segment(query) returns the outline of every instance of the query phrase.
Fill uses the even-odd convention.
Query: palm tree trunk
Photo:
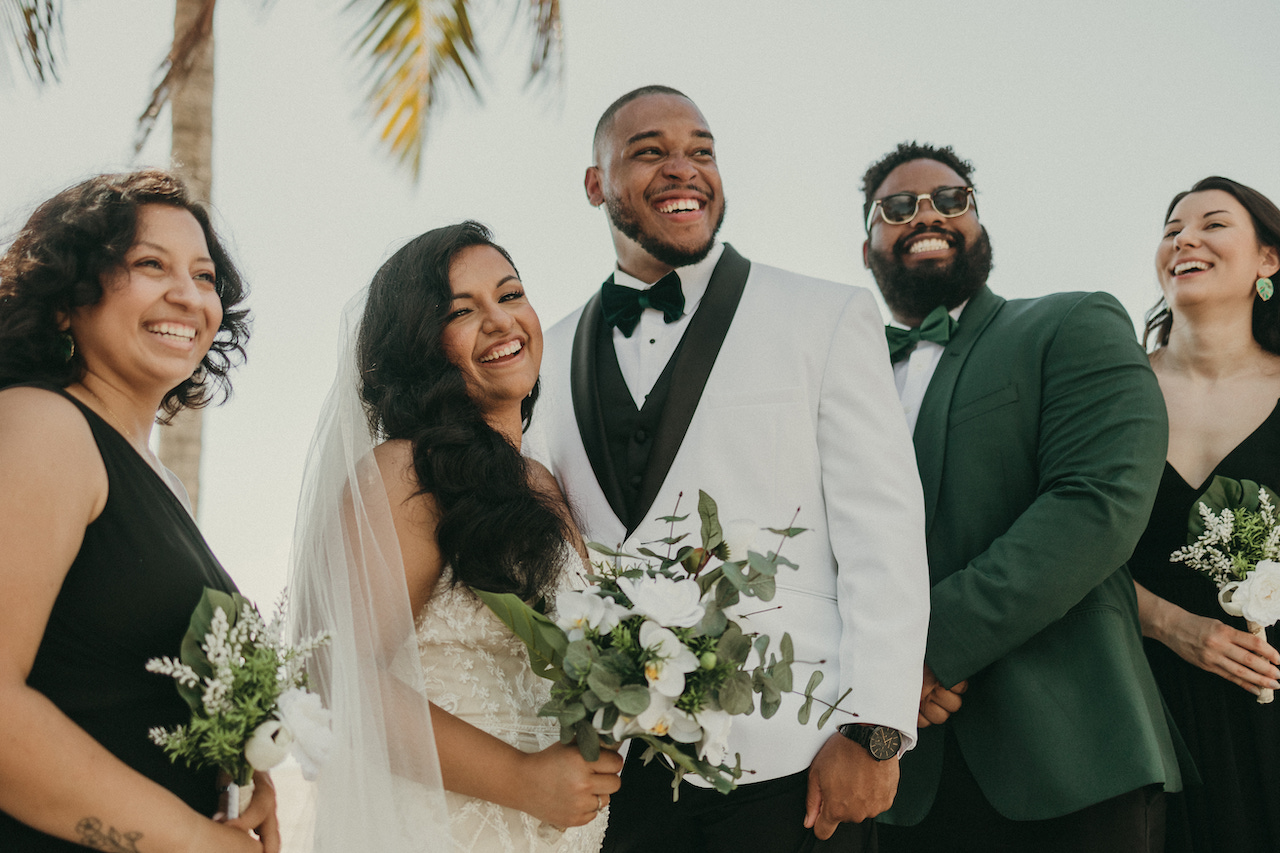
[[[208,203],[211,197],[212,108],[214,76],[212,29],[195,51],[195,61],[189,76],[174,89],[171,101],[172,129],[171,158],[173,170],[184,179],[197,199]],[[199,479],[201,455],[202,410],[188,409],[180,412],[171,425],[159,428],[158,451],[162,462],[180,477],[190,497],[193,511],[198,508]],[[175,39],[188,30],[206,10],[205,0],[176,0],[175,19]]]

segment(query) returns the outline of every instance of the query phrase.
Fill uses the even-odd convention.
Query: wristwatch
[[[895,757],[899,752],[901,745],[901,735],[899,731],[885,726],[846,723],[836,727],[840,734],[866,748],[874,759],[882,761]]]

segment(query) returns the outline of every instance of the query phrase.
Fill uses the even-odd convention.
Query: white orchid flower
[[[645,675],[651,690],[673,699],[680,696],[685,686],[685,673],[692,672],[699,668],[701,662],[681,641],[673,632],[647,619],[641,626],[639,637],[640,645],[654,656],[645,666]]]
[[[728,738],[732,723],[732,715],[720,709],[705,709],[694,716],[704,733],[698,744],[698,756],[713,765],[723,764],[728,756]]]
[[[605,616],[606,611],[604,599],[589,589],[580,591],[570,590],[562,591],[557,594],[555,602],[556,616],[556,625],[564,631],[571,642],[585,638],[585,630],[594,628],[599,625]]]
[[[694,718],[683,710],[676,708],[673,699],[651,689],[649,707],[635,718],[635,723],[642,731],[662,737],[669,737],[674,741],[681,743],[697,743],[702,735],[702,729]]]
[[[702,591],[696,581],[689,579],[678,580],[661,576],[646,576],[638,578],[618,577],[617,582],[621,590],[633,604],[632,612],[642,615],[661,625],[672,627],[694,627],[703,617],[705,609],[701,602]]]

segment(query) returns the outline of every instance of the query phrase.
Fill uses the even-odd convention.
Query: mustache
[[[671,183],[661,187],[651,190],[645,194],[646,200],[651,199],[656,196],[668,192],[685,190],[694,192],[704,197],[707,201],[711,201],[715,199],[715,194],[710,187],[700,186],[694,183]]]
[[[906,246],[907,242],[914,239],[923,234],[935,234],[948,240],[959,252],[963,252],[965,248],[965,240],[963,235],[939,225],[922,225],[897,240],[892,249],[893,254],[898,256],[906,254]]]

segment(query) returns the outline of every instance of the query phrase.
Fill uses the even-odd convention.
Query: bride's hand
[[[528,801],[521,809],[551,825],[563,827],[584,825],[596,817],[598,811],[608,804],[610,797],[621,785],[619,774],[624,763],[615,751],[602,750],[598,761],[588,762],[582,758],[576,745],[556,744],[539,752],[527,754],[525,759]]]

